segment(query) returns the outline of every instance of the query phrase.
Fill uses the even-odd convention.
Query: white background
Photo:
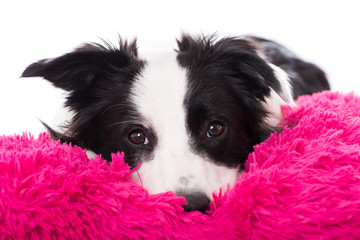
[[[331,83],[332,89],[343,92],[360,91],[360,79],[359,75],[360,65],[360,7],[357,1],[306,0],[296,1],[285,0],[211,1],[182,0],[174,1],[141,1],[137,0],[115,1],[63,1],[0,1],[0,134],[10,134],[28,131],[36,135],[44,130],[37,119],[41,119],[52,125],[59,121],[56,115],[62,103],[63,93],[51,86],[48,82],[38,78],[21,79],[19,77],[26,66],[40,59],[58,56],[87,41],[99,41],[100,37],[115,42],[118,34],[129,39],[137,36],[140,49],[143,42],[165,39],[175,39],[182,31],[194,33],[212,33],[217,32],[223,35],[255,34],[273,39],[285,45],[303,58],[317,64],[326,71]]]

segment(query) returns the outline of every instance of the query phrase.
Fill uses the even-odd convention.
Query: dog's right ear
[[[47,59],[41,60],[30,65],[26,68],[21,77],[42,77],[47,80],[53,83],[57,87],[61,88],[68,91],[73,90],[78,90],[86,87],[91,84],[96,73],[96,69],[93,68],[98,64],[92,60],[91,54],[75,53],[70,53],[60,57],[52,59]]]
[[[74,91],[83,89],[91,85],[95,80],[97,76],[106,71],[108,72],[112,72],[127,66],[133,59],[137,58],[137,52],[136,41],[134,41],[129,44],[120,40],[119,48],[113,46],[106,42],[104,46],[96,43],[86,44],[72,52],[66,54],[57,58],[41,60],[30,65],[26,68],[21,77],[41,77],[53,83],[57,87],[61,88],[67,91]]]

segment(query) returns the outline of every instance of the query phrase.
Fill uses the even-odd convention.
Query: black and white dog
[[[241,173],[248,155],[255,145],[266,139],[270,133],[276,130],[281,116],[280,105],[293,105],[293,99],[302,94],[308,94],[330,88],[324,73],[316,66],[302,60],[282,46],[275,42],[251,36],[222,38],[184,35],[177,42],[177,49],[153,51],[148,54],[138,54],[136,42],[120,41],[119,47],[106,43],[102,45],[94,43],[84,45],[74,51],[57,58],[42,60],[31,65],[23,72],[23,77],[39,76],[48,80],[58,87],[68,91],[66,105],[74,114],[67,127],[62,133],[49,129],[53,137],[91,150],[111,161],[111,154],[120,151],[125,152],[125,160],[132,168],[142,164],[138,171],[144,187],[151,193],[173,191],[187,199],[188,203],[185,210],[207,210],[213,192],[234,183]]]

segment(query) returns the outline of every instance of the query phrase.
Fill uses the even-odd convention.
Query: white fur
[[[280,96],[285,102],[291,105],[292,104],[294,104],[293,97],[293,92],[292,87],[290,83],[290,80],[288,75],[285,71],[278,67],[270,63],[268,63],[270,66],[274,71],[275,77],[279,80],[282,94]]]
[[[270,126],[275,127],[279,124],[281,117],[281,105],[287,105],[295,108],[295,104],[293,100],[292,89],[289,78],[285,71],[278,67],[270,63],[268,63],[270,67],[274,70],[275,77],[279,80],[281,88],[281,94],[277,93],[271,88],[270,97],[266,98],[266,102],[263,105],[268,112],[270,113],[266,121]]]
[[[213,190],[223,188],[224,191],[228,184],[234,183],[239,174],[238,169],[221,166],[215,164],[205,156],[201,156],[193,152],[190,146],[191,144],[186,127],[186,115],[183,103],[187,88],[186,71],[177,64],[175,51],[170,52],[152,53],[146,57],[148,63],[142,74],[137,80],[132,90],[132,99],[142,116],[145,120],[144,125],[153,129],[156,133],[158,142],[155,147],[153,159],[144,162],[138,171],[144,187],[151,193],[158,193],[166,191],[199,192],[204,192],[211,199]],[[132,176],[140,182],[136,172]]]
[[[86,150],[86,154],[87,156],[90,160],[97,156],[98,155],[94,152],[90,150]]]

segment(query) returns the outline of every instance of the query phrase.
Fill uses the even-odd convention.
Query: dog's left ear
[[[260,55],[256,45],[253,41],[245,38],[230,37],[217,40],[216,34],[208,37],[204,36],[193,37],[184,33],[178,41],[178,60],[181,65],[190,68],[197,67],[201,68],[205,62],[210,65],[215,62],[225,69],[224,75],[229,76],[228,80],[239,97],[241,99],[245,100],[245,104],[253,107],[254,102],[260,100],[264,103],[271,95],[273,89],[282,98],[286,101],[291,99],[291,88],[286,73],[277,67],[268,62]]]
[[[72,52],[56,58],[40,60],[28,66],[22,74],[22,77],[41,77],[53,83],[57,87],[69,91],[74,91],[84,89],[91,85],[95,81],[97,76],[102,72],[106,71],[110,73],[130,64],[137,56],[136,40],[130,43],[120,41],[120,47],[118,48],[114,47],[107,43],[106,46],[94,43],[90,44],[86,44]]]

